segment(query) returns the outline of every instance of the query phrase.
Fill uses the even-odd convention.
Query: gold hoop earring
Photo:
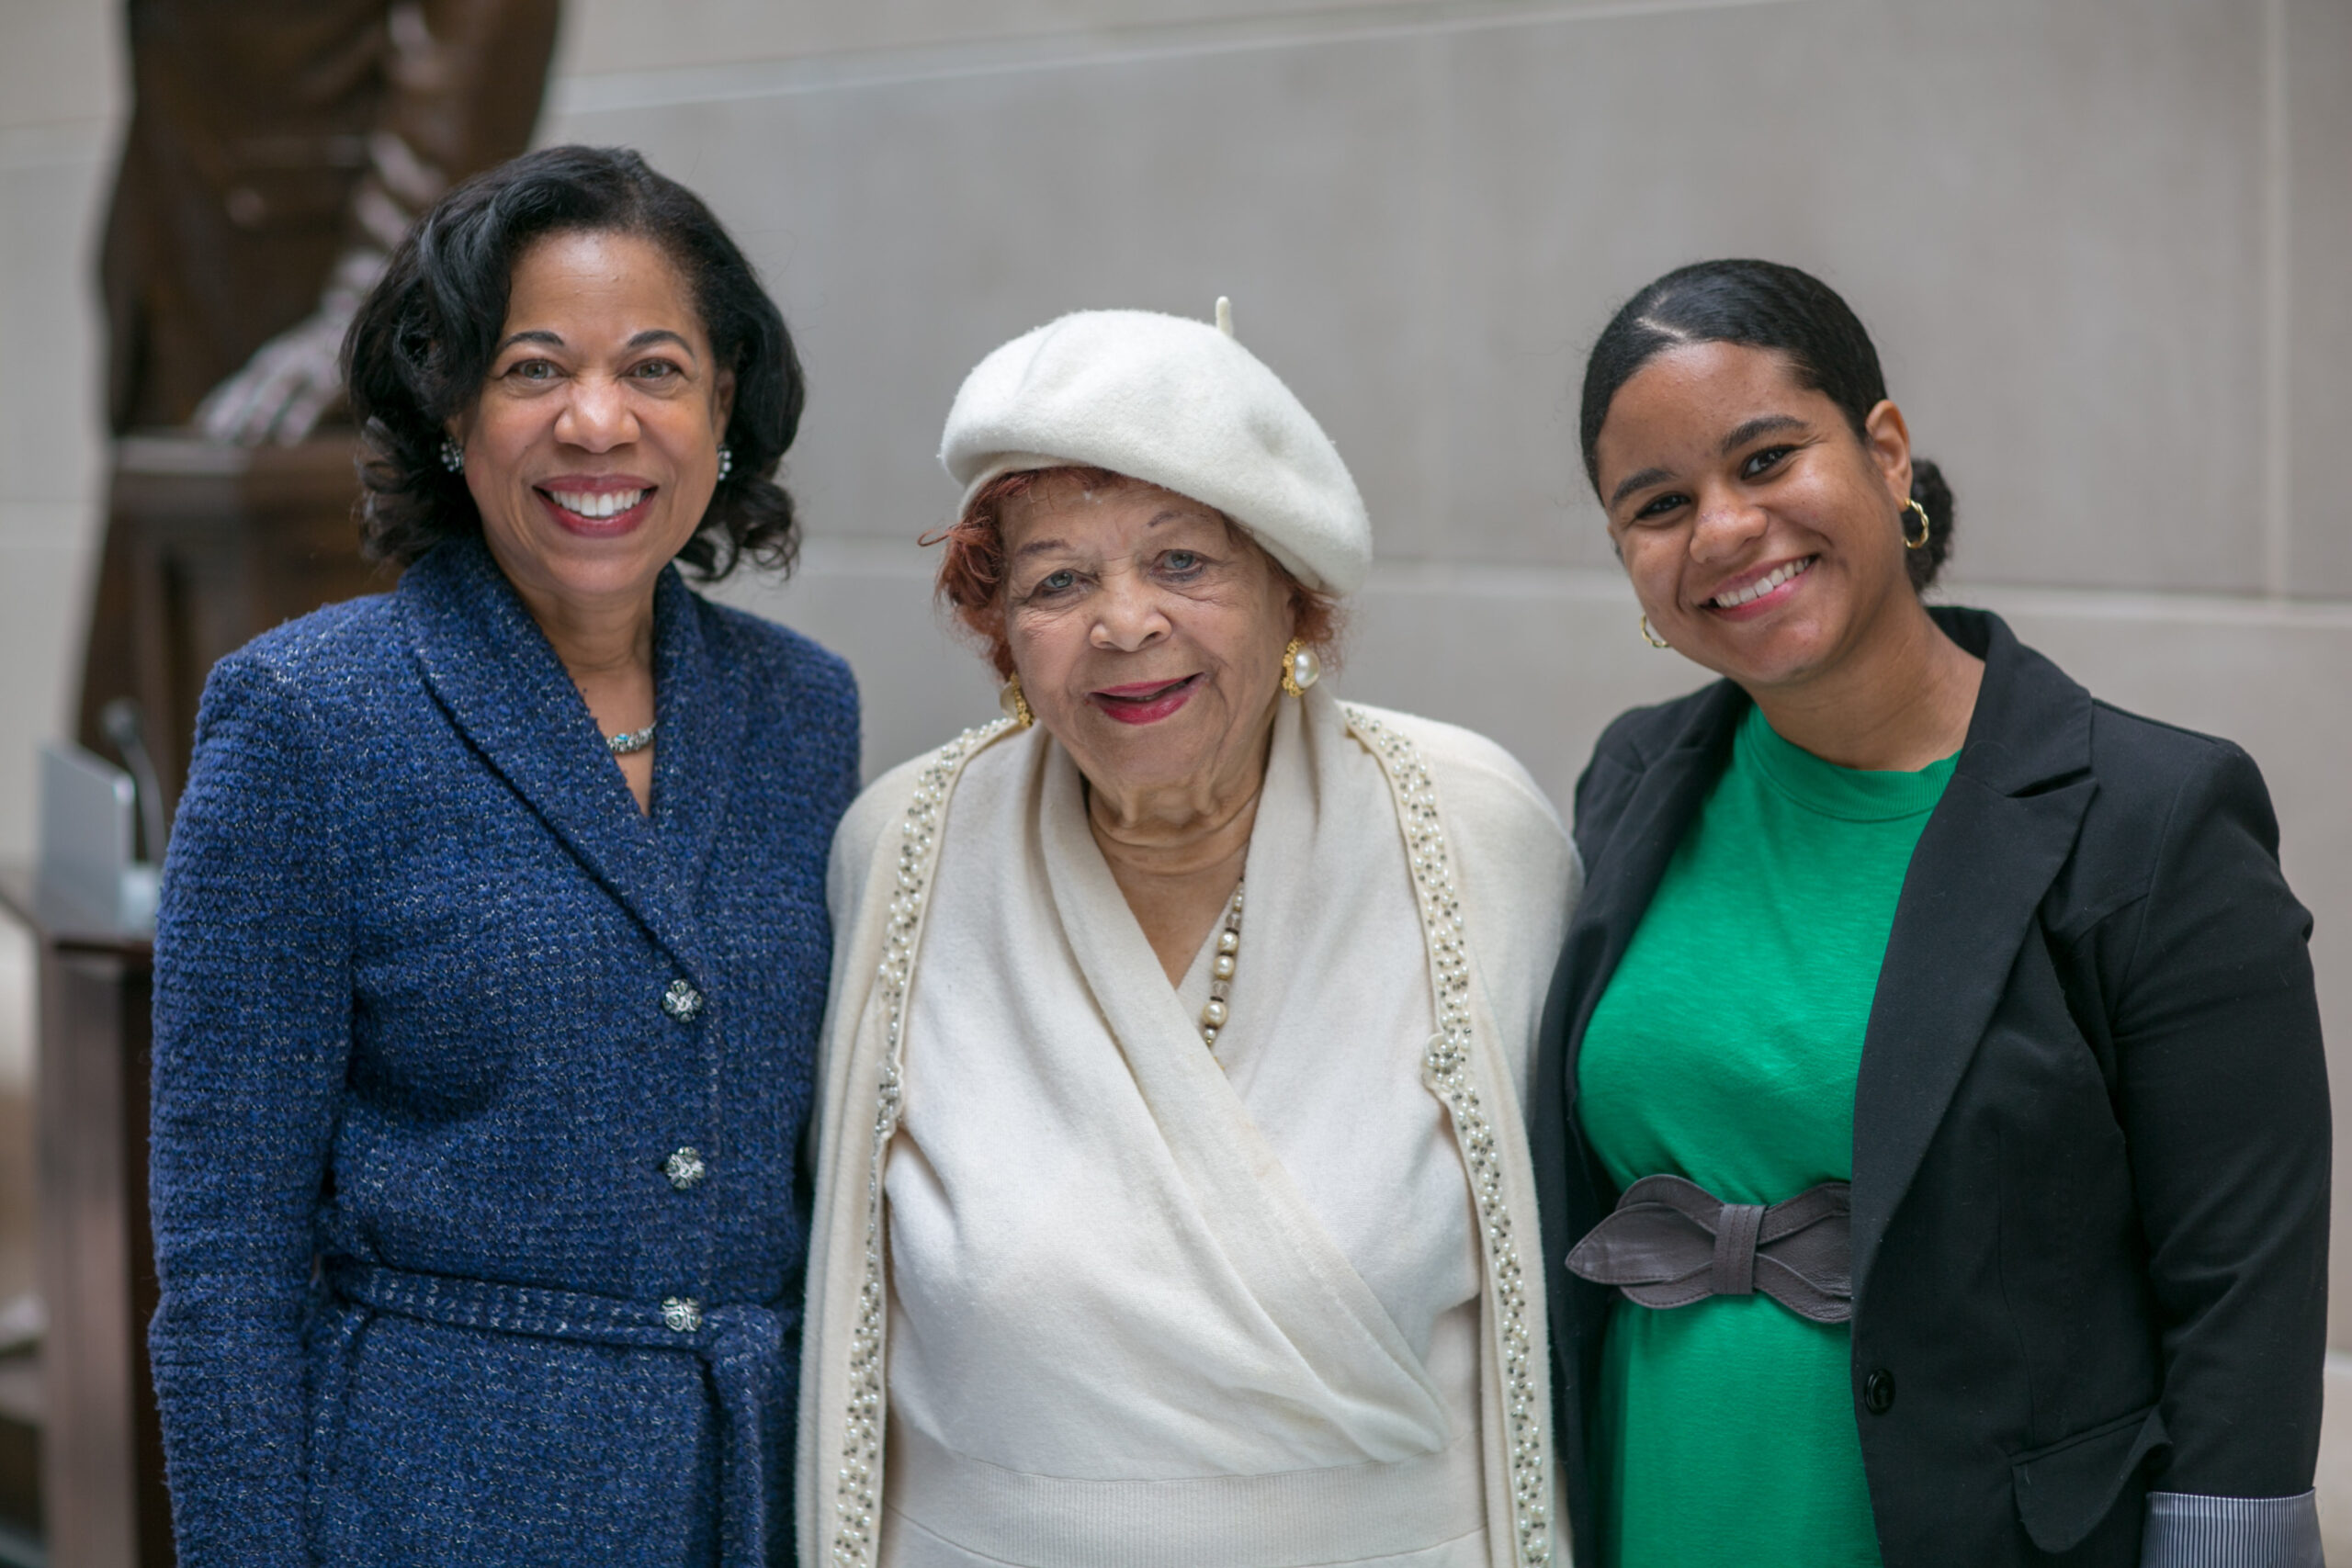
[[[1019,675],[1016,671],[1005,682],[1000,691],[1000,706],[1005,715],[1014,720],[1019,728],[1025,730],[1031,728],[1035,721],[1034,712],[1026,702]]]
[[[1904,525],[1904,543],[1906,549],[1917,550],[1928,545],[1931,537],[1932,526],[1928,514],[1922,504],[1915,498],[1905,502],[1907,511],[1917,513],[1921,525],[1917,537],[1911,537],[1907,525],[1907,519],[1898,518]]]
[[[1319,660],[1313,650],[1306,648],[1300,639],[1294,637],[1287,645],[1281,661],[1281,688],[1284,695],[1298,697],[1320,680]]]
[[[1666,649],[1671,647],[1670,643],[1656,636],[1648,624],[1645,611],[1639,617],[1639,627],[1644,639],[1654,649]]]

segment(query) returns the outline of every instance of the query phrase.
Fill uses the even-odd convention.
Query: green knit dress
[[[1871,1000],[1910,855],[1957,762],[1949,758],[1917,773],[1855,771],[1831,765],[1780,738],[1752,707],[1736,738],[1732,761],[1689,829],[1589,1025],[1577,1066],[1580,1117],[1587,1138],[1620,1189],[1648,1174],[1680,1174],[1727,1202],[1774,1203],[1828,1179],[1851,1179],[1854,1091]],[[1676,1568],[1736,1562],[1750,1568],[1877,1568],[1879,1555],[1856,1427],[1847,1326],[1815,1325],[1759,1293],[1655,1311],[1618,1299],[1611,1311],[1590,1436],[1600,1463],[1602,1541],[1589,1561],[1612,1568]]]

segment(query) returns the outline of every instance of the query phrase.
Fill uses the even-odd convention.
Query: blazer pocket
[[[2148,1456],[2171,1446],[2158,1406],[2151,1405],[2070,1436],[2060,1442],[2014,1456],[2012,1469],[2018,1511],[2030,1539],[2043,1552],[2061,1553],[2079,1544],[2107,1516]]]

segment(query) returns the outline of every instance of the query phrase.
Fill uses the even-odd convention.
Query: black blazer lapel
[[[1562,1021],[1560,1059],[1562,1106],[1572,1112],[1576,1098],[1576,1063],[1587,1024],[1646,910],[1678,847],[1726,763],[1729,747],[1748,701],[1736,687],[1725,682],[1710,690],[1674,744],[1643,772],[1593,864],[1587,867],[1587,879],[1565,942],[1562,969],[1572,973],[1575,1010]]]
[[[1555,971],[1541,1027],[1529,1121],[1544,1258],[1562,1423],[1555,1436],[1566,1471],[1571,1516],[1589,1519],[1591,1504],[1582,1428],[1585,1383],[1595,1369],[1597,1354],[1605,1291],[1566,1271],[1565,1259],[1573,1244],[1614,1199],[1576,1122],[1577,1060],[1589,1018],[1657,891],[1676,849],[1723,770],[1747,696],[1724,681],[1687,699],[1679,726],[1651,758],[1597,752],[1593,765],[1633,773],[1629,784],[1588,773],[1578,791],[1577,840],[1588,874]]]
[[[2087,692],[2017,641],[1998,619],[1981,612],[1938,609],[1936,617],[1959,642],[1986,660],[1983,686],[1956,773],[1919,840],[1905,876],[1867,1028],[1856,1093],[1852,1208],[1853,1276],[1860,1302],[1878,1247],[1994,1012],[2042,898],[2067,860],[2097,784],[2089,773],[2091,701]]]
[[[571,679],[481,543],[462,539],[443,545],[406,572],[396,592],[407,610],[413,650],[432,693],[494,772],[506,781],[594,875],[635,916],[697,985],[708,984],[700,968],[691,907],[651,823],[639,812]]]

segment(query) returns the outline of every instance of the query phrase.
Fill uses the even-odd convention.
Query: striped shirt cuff
[[[2148,1495],[2140,1568],[2324,1568],[2313,1492],[2295,1497],[2250,1499],[2155,1492]]]

